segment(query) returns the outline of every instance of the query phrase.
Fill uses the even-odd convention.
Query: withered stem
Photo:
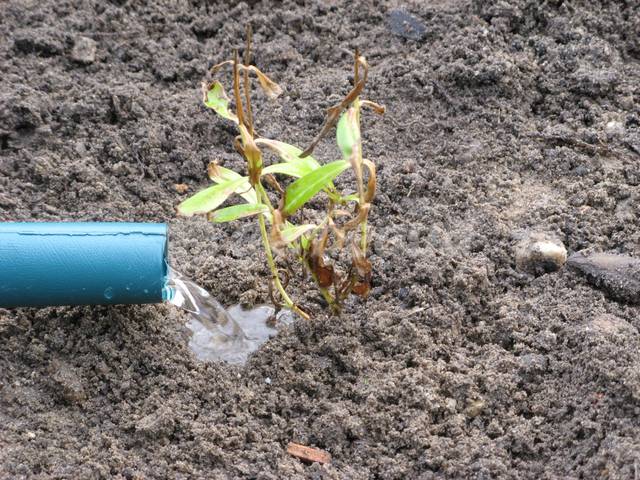
[[[253,117],[251,101],[251,84],[249,78],[249,73],[248,69],[244,69],[244,92],[246,101],[247,127],[252,138],[254,134]],[[249,67],[251,60],[252,32],[251,24],[248,24],[246,28],[246,45],[244,55],[244,66]]]
[[[234,97],[236,104],[237,116],[240,124],[246,126],[244,119],[244,112],[241,95],[240,94],[239,76],[238,59],[238,52],[236,49],[234,52],[233,67],[233,79]]]

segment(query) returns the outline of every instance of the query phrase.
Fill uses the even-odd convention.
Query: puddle
[[[293,322],[295,315],[287,310],[281,310],[273,322],[274,307],[263,305],[250,310],[244,310],[238,305],[232,307],[227,310],[204,289],[170,267],[164,294],[164,300],[191,314],[186,326],[192,332],[188,345],[200,361],[223,361],[233,364],[244,364],[251,353],[255,351],[270,338],[277,334],[278,329]]]

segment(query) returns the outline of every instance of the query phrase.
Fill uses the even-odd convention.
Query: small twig
[[[611,154],[611,150],[608,146],[600,144],[601,145],[593,145],[579,139],[560,135],[549,135],[534,133],[529,135],[530,138],[535,138],[543,140],[550,143],[556,143],[559,145],[570,145],[587,151],[590,153]]]
[[[301,445],[296,443],[290,442],[287,447],[287,453],[303,461],[312,463],[315,462],[323,464],[331,463],[331,455],[326,451],[316,448]]]

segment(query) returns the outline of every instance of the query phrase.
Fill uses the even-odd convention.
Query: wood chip
[[[290,442],[287,447],[287,453],[303,461],[312,463],[313,462],[317,462],[323,464],[331,462],[331,455],[327,452],[323,450],[311,447],[301,445],[296,443]]]

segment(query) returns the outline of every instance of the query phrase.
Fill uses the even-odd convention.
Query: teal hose
[[[168,231],[166,224],[124,223],[0,223],[0,308],[72,305],[126,304],[162,303],[168,268],[167,263]]]

